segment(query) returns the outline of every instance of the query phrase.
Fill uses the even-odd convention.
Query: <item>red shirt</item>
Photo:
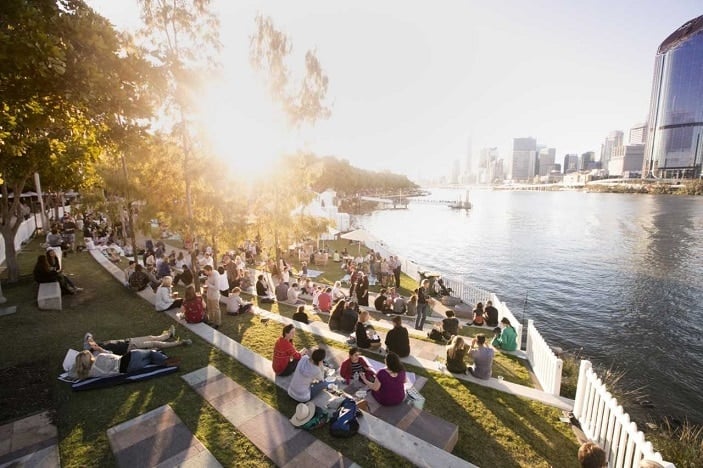
[[[294,360],[298,360],[302,357],[297,351],[291,342],[283,337],[279,337],[275,344],[272,362],[272,368],[277,375],[284,371],[293,357]]]
[[[332,299],[331,294],[324,292],[319,295],[318,300],[318,306],[321,311],[325,312],[329,312],[331,309],[332,303]]]

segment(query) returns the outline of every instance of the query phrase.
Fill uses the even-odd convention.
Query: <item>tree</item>
[[[200,75],[207,76],[216,67],[214,58],[220,49],[218,20],[213,11],[209,0],[140,0],[141,14],[144,25],[141,35],[150,49],[152,58],[164,73],[167,85],[165,110],[174,123],[171,127],[172,136],[178,138],[179,160],[182,164],[186,218],[185,226],[186,236],[192,237],[196,226],[194,221],[193,176],[194,159],[197,152],[198,141],[188,116],[193,108]]]
[[[95,13],[81,0],[4,0],[0,12],[0,124],[0,176],[3,180],[0,208],[0,229],[5,241],[7,263],[10,281],[18,280],[19,274],[13,240],[22,220],[16,215],[19,204],[19,196],[33,173],[38,171],[47,187],[85,187],[96,181],[94,164],[110,144],[109,131],[116,126],[116,116],[124,110],[114,107],[117,96],[129,92],[124,83],[134,76],[127,73],[133,61],[124,52],[121,41],[109,22]],[[16,196],[9,199],[10,191]]]
[[[265,77],[270,94],[285,115],[290,126],[297,130],[303,125],[314,125],[318,120],[330,117],[330,110],[324,103],[328,88],[328,78],[321,66],[314,50],[310,50],[305,53],[305,75],[297,82],[292,79],[287,62],[290,58],[293,48],[292,40],[284,33],[276,28],[271,18],[259,15],[255,18],[256,30],[250,40],[250,61],[253,67]],[[310,166],[316,164],[313,155],[301,153],[283,158],[282,170],[271,180],[272,184],[267,192],[274,199],[268,203],[268,216],[264,215],[261,219],[269,218],[277,258],[279,253],[279,225],[288,226],[286,233],[300,232],[303,220],[299,218],[297,228],[295,219],[290,217],[290,213],[294,207],[293,203],[306,204],[312,199],[312,174],[319,174],[319,170],[310,170]]]

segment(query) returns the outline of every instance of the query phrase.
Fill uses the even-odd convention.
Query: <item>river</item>
[[[571,351],[577,351],[602,369],[610,367],[625,372],[623,381],[628,389],[641,388],[654,405],[653,416],[673,416],[703,424],[703,340],[703,197],[627,194],[471,190],[472,210],[453,210],[445,206],[411,203],[407,210],[384,210],[357,217],[357,223],[385,242],[391,250],[435,271],[472,283],[499,295],[518,319],[532,319],[549,344]],[[455,200],[464,194],[464,190],[436,189],[426,198]]]

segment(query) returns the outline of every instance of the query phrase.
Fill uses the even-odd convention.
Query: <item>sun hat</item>
[[[315,405],[311,401],[306,403],[299,403],[296,408],[295,414],[290,419],[290,421],[294,426],[299,427],[303,425],[309,421],[315,414]]]

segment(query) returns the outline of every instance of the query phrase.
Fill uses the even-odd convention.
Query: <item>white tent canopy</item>
[[[373,242],[379,240],[368,232],[362,229],[356,229],[358,230],[351,231],[341,235],[341,238],[354,241],[364,242]]]

